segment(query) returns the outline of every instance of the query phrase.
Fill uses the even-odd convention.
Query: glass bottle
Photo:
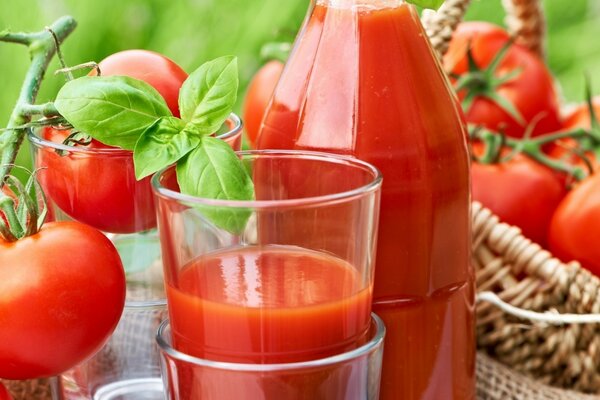
[[[470,261],[470,184],[466,134],[459,104],[430,46],[415,8],[401,0],[313,0],[306,18],[264,118],[258,141],[258,148],[305,149],[353,155],[378,167],[384,175],[374,289],[374,311],[384,319],[387,329],[384,357],[381,399],[475,399],[474,276]]]

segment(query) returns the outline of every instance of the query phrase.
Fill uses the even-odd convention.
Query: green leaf
[[[240,200],[250,200],[254,198],[254,187],[250,176],[241,161],[230,147],[225,142],[210,136],[202,136],[200,146],[190,153],[178,163],[176,172],[179,185],[182,193],[198,197],[213,199]],[[251,214],[251,210],[243,208],[202,206],[198,206],[199,210],[218,227],[235,234],[242,232]]]
[[[179,106],[182,119],[193,124],[201,134],[211,134],[217,131],[228,117],[232,110],[237,98],[237,93],[239,84],[237,58],[233,56],[225,56],[205,63],[192,73],[183,84],[179,96]]]
[[[147,83],[126,76],[86,76],[67,82],[58,93],[55,103],[56,108],[76,129],[86,133],[102,143],[113,146],[118,146],[128,150],[133,150],[141,134],[159,118],[171,115],[165,101],[157,91]]]
[[[162,117],[143,132],[135,147],[134,154],[135,173],[138,180],[154,173],[176,162],[195,148],[200,144],[200,136],[189,133],[185,128],[185,122],[175,117]]]
[[[436,10],[443,4],[445,0],[406,0],[407,2],[423,8],[426,8]]]

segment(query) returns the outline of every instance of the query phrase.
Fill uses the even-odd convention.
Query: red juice
[[[387,329],[384,357],[381,399],[469,399],[475,397],[474,281],[470,260],[470,185],[466,135],[457,100],[432,51],[414,8],[399,0],[331,0],[316,2],[304,24],[265,116],[258,140],[258,148],[307,149],[353,155],[378,167],[384,173],[373,301],[374,311],[383,318]]]
[[[180,271],[176,282],[167,282],[167,292],[174,347],[184,353],[209,360],[242,363],[284,363],[305,361],[329,356],[355,348],[367,332],[370,325],[371,288],[364,285],[353,266],[333,256],[290,246],[252,246],[209,253],[191,262]]]

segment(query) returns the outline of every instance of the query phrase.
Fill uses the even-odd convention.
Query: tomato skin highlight
[[[563,178],[553,171],[522,154],[516,154],[513,158],[506,162],[494,164],[472,163],[472,192],[473,200],[478,201],[497,215],[502,221],[520,228],[526,237],[543,246],[547,243],[548,229],[553,213],[567,193]],[[472,150],[477,154],[483,152],[482,148],[475,143]]]
[[[566,262],[577,260],[587,269],[596,275],[600,277],[600,247],[597,242],[600,235],[600,174],[594,174],[584,180],[569,193],[560,204],[552,218],[549,231],[549,249],[557,257]]]
[[[184,81],[187,79],[188,75],[183,69],[170,59],[163,55],[152,51],[137,49],[133,49],[115,53],[107,57],[98,64],[102,75],[106,76],[121,75],[130,77],[144,81],[154,87],[163,97],[174,116],[180,117],[178,103],[179,91]],[[93,69],[90,75],[96,75],[96,71]]]
[[[559,104],[552,76],[542,61],[535,55],[519,44],[512,44],[494,75],[499,78],[520,68],[521,72],[514,78],[498,86],[496,92],[514,105],[525,121],[525,125],[521,124],[499,106],[489,99],[481,97],[476,98],[469,109],[464,112],[469,123],[482,126],[495,131],[501,131],[512,137],[522,137],[525,133],[528,124],[534,123],[533,136],[560,130]],[[443,59],[444,67],[450,74],[460,76],[468,72],[467,49],[470,44],[476,64],[481,68],[486,68],[497,54],[510,40],[508,33],[498,26],[485,22],[465,22],[460,24],[454,34],[447,53]],[[465,96],[464,91],[459,91],[461,101]]]
[[[262,120],[275,88],[285,65],[281,62],[276,60],[272,60],[261,67],[250,82],[245,99],[243,111],[244,124],[247,137],[253,147],[255,147]]]
[[[125,298],[125,276],[120,258],[113,244],[100,232],[84,224],[73,222],[52,222],[44,225],[37,234],[11,243],[0,240],[0,330],[0,379],[30,379],[57,375],[75,366],[98,351],[114,330],[123,310]]]

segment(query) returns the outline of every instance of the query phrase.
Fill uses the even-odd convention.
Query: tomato
[[[481,164],[473,161],[472,168],[472,199],[478,201],[497,215],[502,221],[520,228],[526,237],[541,245],[545,245],[547,238],[548,227],[554,211],[566,193],[566,188],[557,174],[522,154],[517,154],[511,160],[497,164]],[[474,152],[479,153],[481,149],[475,144]]]
[[[60,210],[72,218],[106,232],[117,233],[131,233],[147,230],[156,226],[154,200],[149,177],[136,181],[132,152],[114,148],[110,148],[98,142],[93,142],[90,146],[76,149],[64,155],[57,153],[53,147],[45,146],[37,149],[36,168],[43,168],[38,174],[38,178],[51,203],[55,204]],[[45,140],[62,143],[67,133],[47,127],[42,130]]]
[[[584,180],[569,193],[560,204],[552,218],[549,231],[549,249],[556,256],[566,262],[577,260],[587,269],[600,277],[600,246],[598,246],[598,237],[600,237],[600,174],[594,174]]]
[[[527,49],[517,44],[512,44],[493,75],[498,79],[512,72],[518,75],[501,84],[478,83],[480,89],[484,87],[512,104],[524,121],[521,123],[495,102],[479,94],[468,109],[464,110],[469,123],[480,125],[492,130],[501,131],[512,137],[523,137],[529,124],[535,124],[533,135],[560,130],[559,105],[551,74],[541,60]],[[467,52],[469,44],[476,64],[481,68],[486,68],[498,53],[510,40],[507,32],[495,25],[483,22],[466,22],[459,25],[450,44],[449,49],[443,59],[445,69],[453,76],[463,76],[469,71]],[[458,94],[462,101],[466,97],[466,91],[461,89]]]
[[[0,384],[0,400],[13,400],[13,398],[5,386],[1,383]]]
[[[150,229],[156,226],[153,196],[149,177],[136,182],[132,152],[108,146],[93,140],[90,145],[78,147],[80,151],[72,152],[65,156],[60,156],[52,148],[46,147],[38,150],[37,167],[46,169],[39,173],[40,182],[51,200],[65,213],[70,217],[106,232],[117,233],[132,233]],[[103,76],[124,75],[142,80],[153,86],[165,99],[174,115],[179,116],[178,103],[179,88],[188,76],[181,68],[165,56],[147,50],[129,50],[112,54],[98,64]],[[43,132],[44,138],[56,143],[62,143],[71,132],[45,128]],[[95,152],[85,151],[88,148]]]
[[[154,87],[163,97],[174,116],[179,117],[178,100],[180,88],[188,76],[185,71],[170,59],[158,53],[146,50],[135,50],[127,50],[115,53],[102,60],[99,64],[100,71],[103,76],[123,75],[144,81]],[[93,70],[90,74],[95,75],[97,71]]]
[[[0,240],[0,336],[0,379],[29,379],[57,375],[73,367],[95,353],[105,342],[116,327],[124,306],[125,296],[125,276],[119,255],[113,245],[105,235],[93,228],[77,222],[52,222],[44,225],[38,233],[11,243]]]
[[[578,105],[569,112],[565,117],[563,121],[563,127],[565,130],[569,130],[577,128],[590,129],[591,127],[591,120],[590,116],[589,107],[587,103],[583,103]],[[597,97],[592,100],[592,102],[597,118],[600,118],[600,97]]]
[[[548,147],[546,151],[551,157],[562,160],[586,170],[597,171],[600,167],[600,160],[594,151],[587,150],[583,152],[586,160],[576,154],[576,150],[581,147],[575,139],[571,138],[564,138],[557,141]],[[591,129],[591,120],[589,111],[589,107],[587,103],[583,103],[578,105],[567,114],[563,121],[563,131],[571,131],[579,128],[589,130]],[[593,105],[597,118],[600,118],[600,97],[593,99]]]
[[[265,111],[267,107],[283,70],[284,64],[279,61],[273,60],[264,65],[255,75],[249,84],[244,104],[243,115],[247,137],[253,147],[255,147],[257,138]]]

